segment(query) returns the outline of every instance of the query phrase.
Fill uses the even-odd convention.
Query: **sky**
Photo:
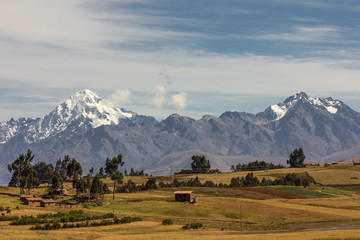
[[[171,114],[176,113],[198,119],[207,113],[217,116],[226,111],[262,112],[268,106],[279,103],[288,97],[302,91],[313,97],[332,97],[341,100],[355,110],[360,112],[360,0],[297,1],[289,0],[245,0],[239,1],[221,0],[166,0],[31,0],[0,0],[0,122],[19,117],[31,118],[42,117],[51,111],[61,102],[81,89],[90,89],[103,98],[111,101],[118,107],[133,111],[139,114],[153,116],[160,120]]]

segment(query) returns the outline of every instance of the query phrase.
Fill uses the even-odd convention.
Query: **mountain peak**
[[[64,102],[76,104],[80,103],[91,104],[96,104],[103,100],[103,99],[90,90],[86,89],[78,91],[77,92],[66,100]]]
[[[333,98],[313,98],[308,95],[304,92],[300,92],[288,98],[283,102],[270,106],[267,110],[266,108],[265,112],[269,112],[270,110],[271,119],[275,121],[275,120],[279,120],[284,117],[289,110],[294,108],[296,105],[300,103],[309,104],[315,108],[325,110],[331,114],[336,114],[339,108],[343,105],[341,101],[332,99]]]
[[[100,97],[90,90],[84,89],[77,92],[66,100],[60,103],[54,110],[44,117],[33,120],[31,119],[26,120],[21,118],[16,121],[12,119],[6,123],[0,125],[0,143],[6,142],[13,137],[20,131],[25,131],[25,141],[29,143],[34,142],[38,142],[51,136],[53,136],[68,129],[70,131],[74,134],[78,131],[85,131],[91,128],[95,128],[104,125],[118,124],[122,119],[131,118],[137,114],[114,107],[112,103]],[[1,128],[8,129],[2,133]]]
[[[131,118],[134,114],[129,112],[125,112],[115,107],[114,107],[112,103],[100,97],[93,92],[87,89],[85,89],[77,92],[59,105],[48,116],[56,119],[56,121],[66,125],[73,120],[82,117],[89,120],[93,128],[104,125],[118,124],[120,118]]]

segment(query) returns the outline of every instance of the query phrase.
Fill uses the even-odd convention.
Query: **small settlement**
[[[33,195],[21,195],[20,198],[23,202],[26,205],[37,206],[46,207],[55,206],[56,204],[57,203],[53,200],[52,199],[46,200],[43,199],[35,196]]]

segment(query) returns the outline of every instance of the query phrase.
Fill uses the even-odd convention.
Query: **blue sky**
[[[290,0],[214,1],[195,1],[91,0],[14,0],[10,1],[0,0],[0,122],[19,117],[41,117],[48,113],[58,104],[77,91],[86,88],[94,91],[100,96],[111,100],[116,106],[162,119],[175,112],[198,119],[205,114],[219,115],[228,110],[246,111],[256,113],[302,90],[314,97],[332,97],[342,100],[354,109],[360,112],[360,1],[294,1]]]

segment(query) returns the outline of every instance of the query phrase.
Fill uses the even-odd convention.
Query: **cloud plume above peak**
[[[183,93],[176,94],[172,96],[171,100],[168,105],[169,107],[174,108],[178,110],[181,110],[186,108],[187,104],[187,94],[185,92],[181,92]]]
[[[166,90],[164,86],[160,84],[154,86],[151,92],[153,96],[151,102],[152,104],[158,108],[162,107],[163,103],[164,103],[165,99]]]
[[[116,106],[120,106],[122,105],[130,102],[130,94],[131,96],[130,90],[126,89],[124,90],[118,90],[115,92],[109,97],[109,101],[113,103]]]

